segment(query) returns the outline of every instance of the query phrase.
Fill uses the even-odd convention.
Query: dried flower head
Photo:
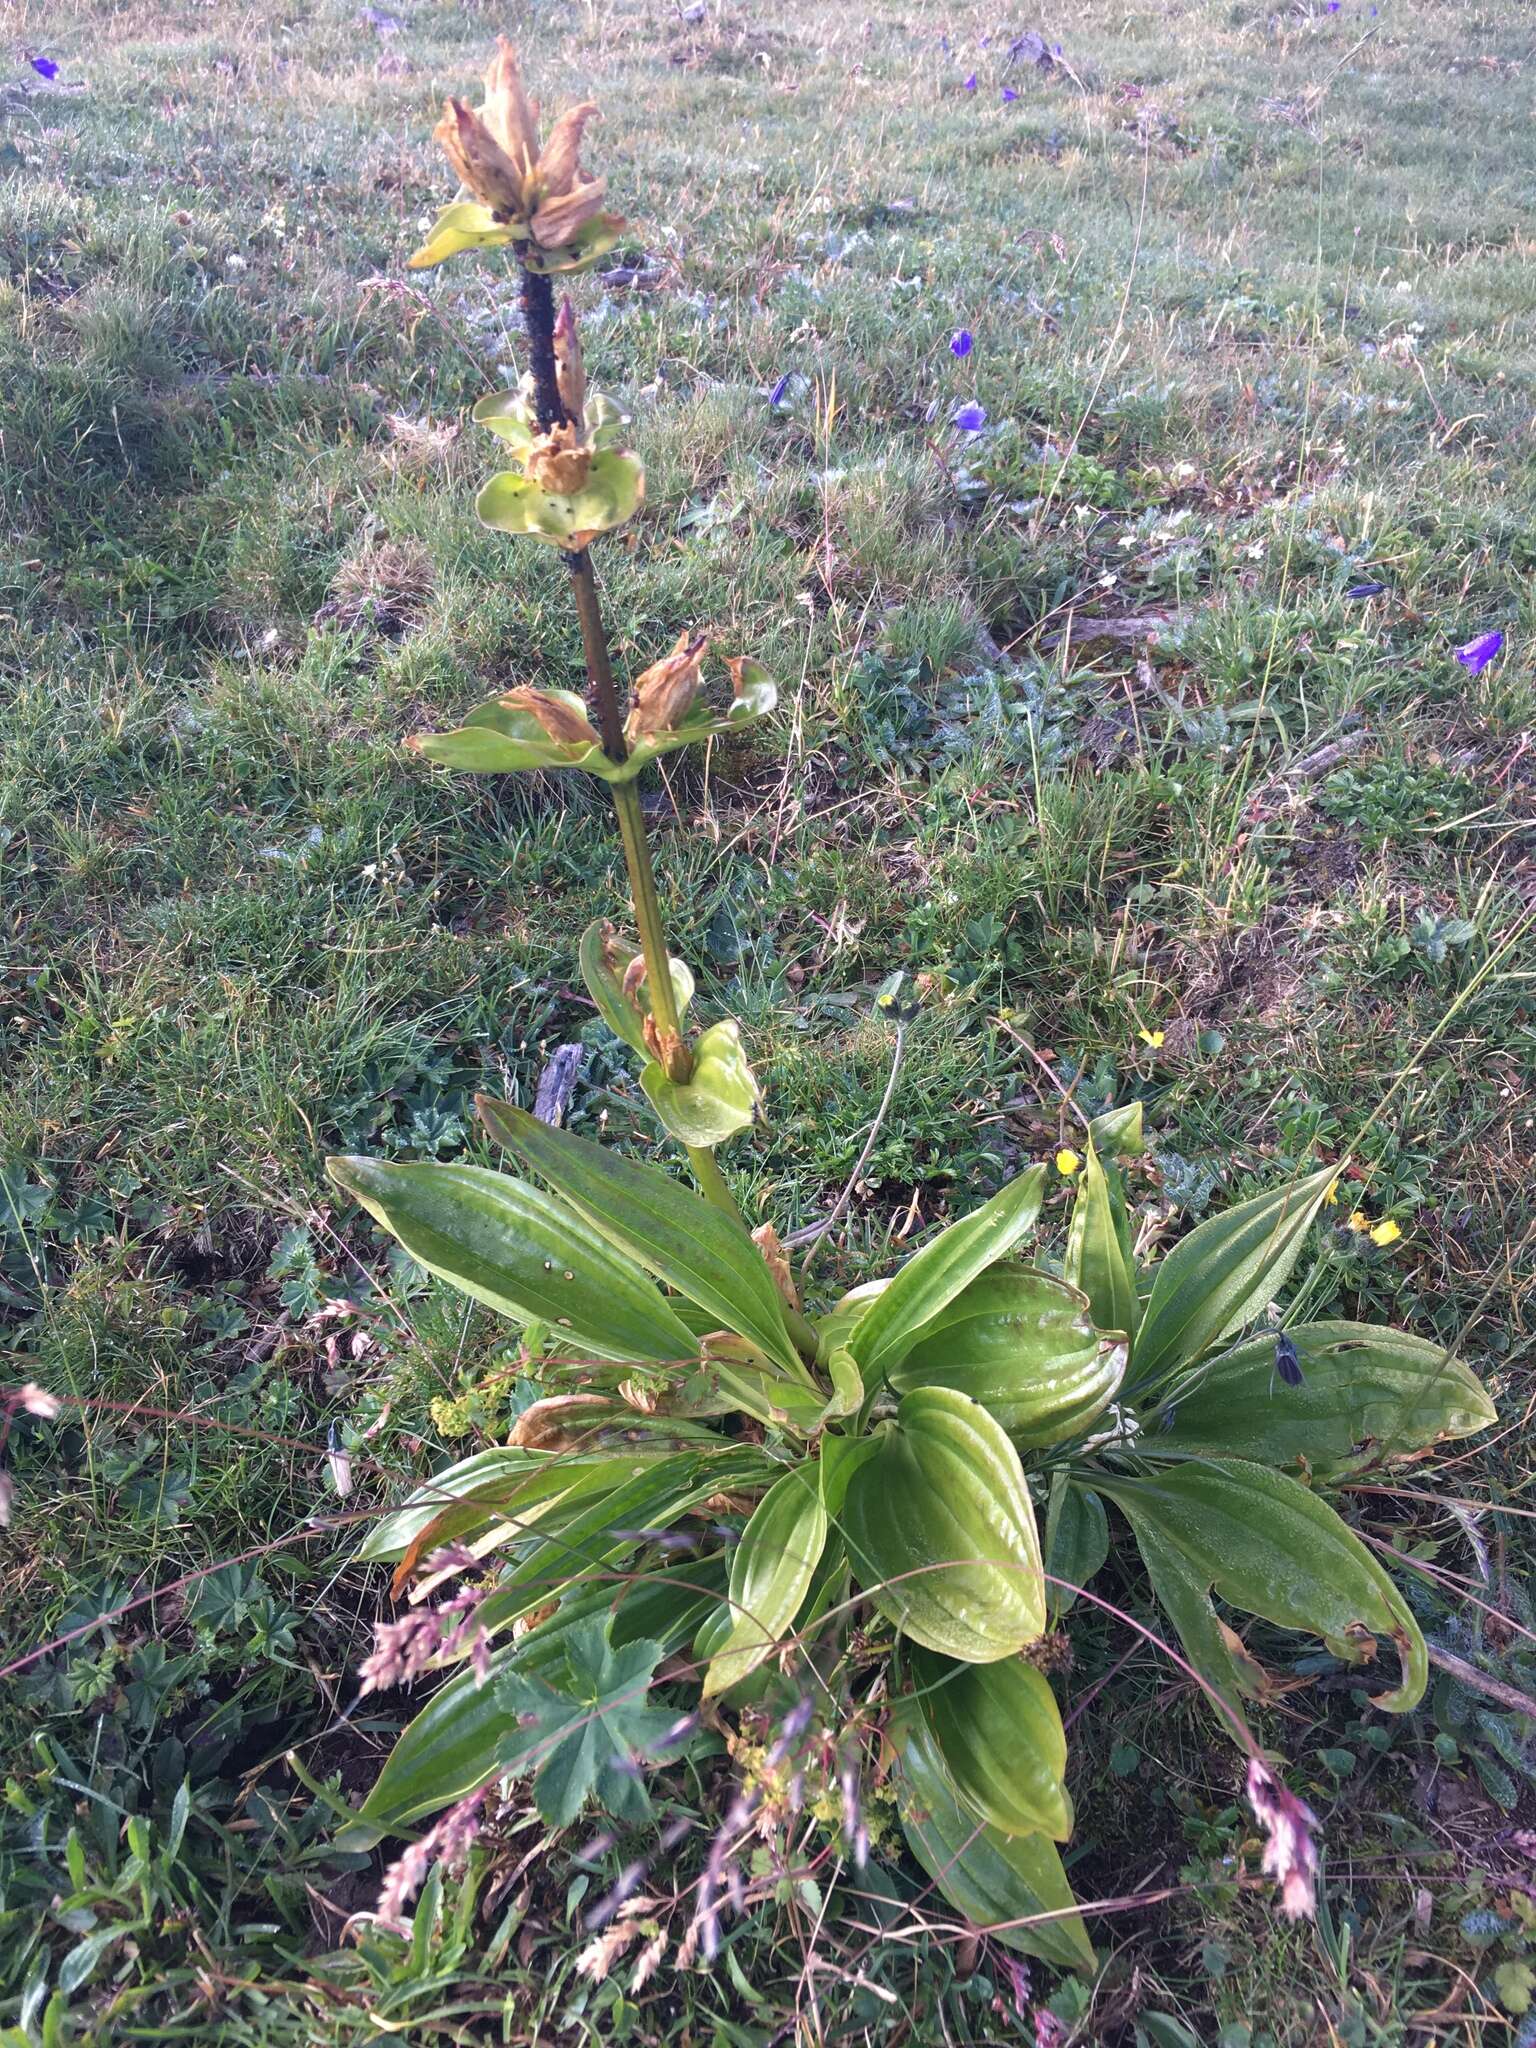
[[[709,645],[708,635],[691,636],[684,630],[671,653],[649,667],[635,680],[632,704],[625,730],[631,740],[676,729],[690,708],[699,688],[703,660]]]
[[[585,487],[592,468],[594,450],[582,440],[574,424],[562,423],[535,437],[524,460],[524,472],[540,489],[559,496],[573,496]]]
[[[499,224],[521,227],[542,249],[564,248],[599,211],[606,187],[602,178],[587,178],[578,156],[584,128],[598,111],[594,103],[586,102],[561,114],[541,147],[535,109],[524,90],[515,53],[505,38],[501,38],[485,79],[485,103],[476,111],[457,98],[448,100],[434,134],[464,187],[492,212]]]
[[[530,687],[519,687],[505,693],[499,701],[507,709],[524,711],[532,717],[551,739],[565,745],[600,746],[599,735],[586,719],[555,693]]]

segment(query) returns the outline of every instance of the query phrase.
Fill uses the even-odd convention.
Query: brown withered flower
[[[594,103],[585,102],[560,115],[541,147],[536,110],[524,91],[515,53],[506,38],[498,38],[497,51],[486,74],[484,105],[473,111],[459,99],[449,99],[434,134],[464,186],[503,223],[520,223],[543,248],[562,248],[598,212],[606,190],[604,179],[584,176],[578,153],[585,125],[599,111]]]
[[[594,450],[579,438],[578,429],[570,423],[562,423],[535,437],[524,459],[524,473],[544,491],[569,497],[580,491],[586,484],[592,465]]]
[[[691,636],[685,629],[671,653],[644,670],[634,683],[632,704],[626,725],[626,734],[631,740],[674,730],[690,709],[699,688],[703,661],[709,645],[708,635]]]
[[[505,693],[499,701],[508,709],[524,711],[531,715],[551,739],[566,745],[600,746],[601,742],[598,734],[586,719],[560,698],[551,693],[530,687],[519,687]]]

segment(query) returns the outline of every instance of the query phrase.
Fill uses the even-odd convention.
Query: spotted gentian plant
[[[839,1772],[878,1789],[900,1822],[874,1853],[911,1856],[961,1919],[1062,1967],[1091,1968],[1095,1955],[1060,1860],[1075,1825],[1058,1678],[1068,1617],[1109,1559],[1117,1525],[1182,1665],[1248,1756],[1247,1783],[1285,1911],[1309,1910],[1313,1859],[1307,1811],[1279,1782],[1243,1718],[1278,1682],[1236,1624],[1244,1614],[1323,1641],[1339,1662],[1380,1676],[1376,1705],[1401,1713],[1424,1692],[1426,1645],[1403,1594],[1334,1505],[1337,1490],[1370,1469],[1488,1425],[1494,1411],[1472,1375],[1439,1345],[1372,1324],[1272,1319],[1337,1177],[1324,1167],[1203,1222],[1153,1264],[1138,1257],[1124,1169],[1144,1148],[1140,1103],[1100,1116],[1072,1160],[1074,1199],[1064,1257],[1049,1263],[1035,1235],[1049,1169],[1040,1163],[923,1243],[898,1269],[830,1302],[806,1298],[771,1222],[748,1230],[714,1154],[752,1123],[758,1092],[734,1021],[692,1028],[693,976],[668,948],[636,787],[661,753],[735,730],[773,709],[773,684],[748,657],[725,656],[729,702],[706,709],[709,637],[687,631],[618,695],[587,548],[641,507],[643,480],[617,408],[587,387],[570,302],[555,313],[550,275],[583,269],[620,231],[575,155],[591,107],[564,116],[541,146],[511,51],[501,46],[479,115],[452,101],[437,133],[465,184],[416,261],[500,246],[519,268],[530,366],[522,385],[475,408],[512,460],[479,494],[483,520],[562,551],[584,633],[587,691],[523,682],[416,749],[450,771],[575,770],[604,782],[616,807],[637,931],[594,925],[578,949],[592,1002],[637,1058],[646,1099],[688,1158],[699,1189],[505,1103],[482,1098],[478,1111],[512,1168],[335,1158],[330,1175],[424,1267],[522,1332],[544,1392],[500,1445],[445,1469],[371,1531],[363,1557],[391,1561],[404,1619],[386,1624],[364,1674],[370,1688],[442,1672],[444,1680],[403,1734],[360,1813],[353,1841],[416,1833],[386,1888],[396,1918],[434,1853],[463,1852],[491,1788],[527,1777],[546,1820],[571,1822],[589,1797],[622,1821],[644,1817],[643,1762],[813,1684],[836,1707]],[[825,1824],[863,1853],[856,1796]]]

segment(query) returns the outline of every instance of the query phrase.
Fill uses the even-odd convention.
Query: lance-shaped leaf
[[[703,1681],[704,1696],[710,1697],[743,1679],[769,1656],[794,1620],[809,1587],[825,1545],[828,1523],[820,1495],[817,1467],[808,1463],[797,1466],[775,1482],[754,1510],[732,1560],[730,1575],[730,1627],[711,1659]]]
[[[704,1030],[692,1045],[693,1071],[688,1082],[672,1081],[658,1061],[650,1060],[641,1073],[642,1088],[665,1129],[683,1145],[697,1149],[711,1149],[752,1123],[760,1093],[742,1045],[739,1025],[732,1019],[722,1019]]]
[[[890,1737],[898,1756],[895,1780],[900,1818],[913,1854],[946,1899],[971,1924],[1013,1950],[1040,1957],[1057,1968],[1093,1972],[1097,1963],[1057,1850],[1043,1834],[1010,1836],[977,1820],[958,1800],[928,1728],[909,1706],[891,1722]]]
[[[902,1394],[923,1386],[954,1387],[982,1405],[1020,1445],[1043,1446],[1080,1434],[1111,1400],[1125,1372],[1126,1348],[1122,1341],[1101,1335],[1090,1320],[1084,1295],[1051,1276],[1031,1269],[998,1266],[971,1281],[942,1311],[924,1324],[916,1340],[889,1372],[890,1384]]]
[[[491,1135],[543,1178],[605,1238],[730,1329],[748,1338],[781,1369],[813,1385],[788,1335],[781,1300],[765,1261],[744,1230],[660,1171],[637,1165],[566,1130],[548,1127],[514,1106],[479,1096],[476,1103]]]
[[[1065,1466],[1053,1472],[1047,1512],[1044,1544],[1047,1606],[1050,1619],[1057,1620],[1073,1606],[1079,1589],[1087,1585],[1107,1561],[1110,1545],[1108,1519],[1101,1498],[1089,1488],[1072,1482]]]
[[[609,1029],[649,1060],[651,1055],[644,1038],[644,1023],[651,1010],[643,978],[632,996],[625,992],[626,977],[641,950],[604,920],[596,920],[585,929],[579,947],[579,962],[587,989]],[[669,960],[674,997],[680,1018],[685,1015],[694,995],[694,978],[686,963],[674,957]]]
[[[581,488],[568,493],[545,490],[526,475],[513,471],[499,472],[488,480],[476,499],[476,513],[485,525],[514,535],[538,538],[571,552],[579,552],[594,538],[631,518],[644,500],[644,473],[638,457],[629,452],[610,448],[596,452]]]
[[[1401,1662],[1401,1683],[1376,1698],[1375,1705],[1404,1712],[1421,1698],[1427,1677],[1427,1652],[1418,1625],[1391,1579],[1332,1508],[1292,1478],[1252,1463],[1227,1458],[1182,1462],[1137,1478],[1095,1474],[1094,1485],[1124,1512],[1138,1536],[1177,1554],[1193,1575],[1205,1605],[1210,1587],[1229,1604],[1283,1626],[1321,1636],[1334,1654],[1353,1665],[1373,1661],[1380,1646],[1390,1646]],[[1208,1657],[1207,1644],[1197,1643],[1192,1663]],[[1186,1616],[1173,1616],[1183,1636]]]
[[[1094,1324],[1099,1330],[1135,1336],[1139,1314],[1132,1238],[1123,1188],[1116,1166],[1103,1162],[1090,1136],[1075,1191],[1063,1273],[1067,1282],[1087,1295]]]
[[[894,1420],[880,1425],[878,1451],[853,1472],[840,1519],[856,1575],[876,1606],[918,1643],[965,1662],[986,1663],[1009,1656],[1042,1634],[1045,1618],[1044,1587],[1033,1507],[1014,1446],[1000,1427],[977,1403],[949,1388],[924,1388],[903,1397]]]
[[[439,212],[427,241],[408,258],[408,268],[415,269],[433,267],[455,255],[471,249],[502,247],[516,240],[527,239],[529,231],[524,224],[500,223],[490,208],[474,201],[459,201]]]
[[[1009,1835],[1043,1834],[1058,1842],[1068,1840],[1072,1830],[1072,1806],[1064,1782],[1068,1746],[1056,1702],[1044,1675],[1017,1657],[983,1665],[959,1663],[917,1648],[906,1657],[917,1703],[956,1791],[979,1819]]]
[[[1046,1172],[1042,1165],[1021,1176],[979,1209],[943,1230],[908,1261],[859,1317],[844,1340],[868,1382],[901,1360],[923,1330],[967,1285],[1003,1257],[1030,1231],[1039,1213]]]
[[[1243,1203],[1204,1222],[1174,1246],[1159,1266],[1132,1356],[1136,1383],[1197,1358],[1264,1312],[1289,1277],[1312,1222],[1337,1174],[1331,1167]]]
[[[1168,1397],[1172,1419],[1158,1437],[1158,1447],[1235,1456],[1274,1466],[1302,1466],[1315,1479],[1336,1482],[1383,1463],[1486,1428],[1497,1420],[1496,1410],[1471,1372],[1442,1346],[1391,1328],[1343,1321],[1298,1324],[1287,1332],[1302,1376],[1299,1384],[1289,1384],[1276,1371],[1276,1338],[1259,1336],[1202,1366]]]
[[[636,1466],[635,1475],[610,1491],[578,1497],[567,1512],[544,1520],[478,1609],[477,1621],[493,1634],[549,1603],[593,1571],[603,1572],[645,1546],[651,1539],[697,1505],[721,1492],[765,1486],[776,1468],[763,1452],[750,1446],[703,1455],[689,1453]]]
[[[548,1618],[517,1640],[492,1651],[490,1673],[483,1684],[469,1667],[454,1674],[413,1718],[396,1743],[356,1819],[337,1842],[345,1850],[368,1850],[380,1839],[466,1796],[498,1773],[497,1749],[507,1731],[507,1712],[498,1698],[494,1679],[510,1669],[532,1676],[547,1675],[564,1661],[566,1635],[593,1617],[607,1620],[614,1645],[652,1637],[672,1652],[689,1641],[705,1616],[717,1606],[726,1586],[722,1560],[682,1557],[645,1574],[632,1586],[616,1587],[605,1579],[578,1585]]]
[[[418,1262],[468,1296],[523,1323],[542,1321],[600,1357],[616,1360],[676,1360],[696,1354],[696,1342],[645,1274],[613,1246],[595,1239],[564,1204],[528,1183],[487,1169],[461,1165],[396,1164],[356,1157],[328,1159],[328,1176],[387,1228]]]
[[[613,766],[596,743],[554,738],[529,708],[516,692],[478,706],[458,729],[446,733],[411,735],[406,744],[414,751],[441,766],[472,773],[509,773],[536,770],[582,769],[605,778]],[[552,689],[544,694],[584,721],[586,708],[577,693]]]

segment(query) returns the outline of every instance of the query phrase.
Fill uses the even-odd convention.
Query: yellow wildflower
[[[1141,1041],[1153,1050],[1161,1049],[1165,1040],[1165,1033],[1161,1030],[1150,1031],[1146,1029],[1141,1029],[1138,1034]]]
[[[1082,1162],[1079,1153],[1069,1148],[1063,1147],[1055,1154],[1055,1164],[1059,1173],[1065,1177],[1070,1177],[1078,1172]]]
[[[1370,1232],[1371,1242],[1380,1247],[1384,1247],[1398,1240],[1402,1234],[1400,1227],[1394,1220],[1388,1218],[1377,1224]]]
[[[1356,1210],[1348,1217],[1347,1226],[1350,1230],[1357,1232],[1367,1232],[1370,1227],[1368,1218],[1361,1211]]]

